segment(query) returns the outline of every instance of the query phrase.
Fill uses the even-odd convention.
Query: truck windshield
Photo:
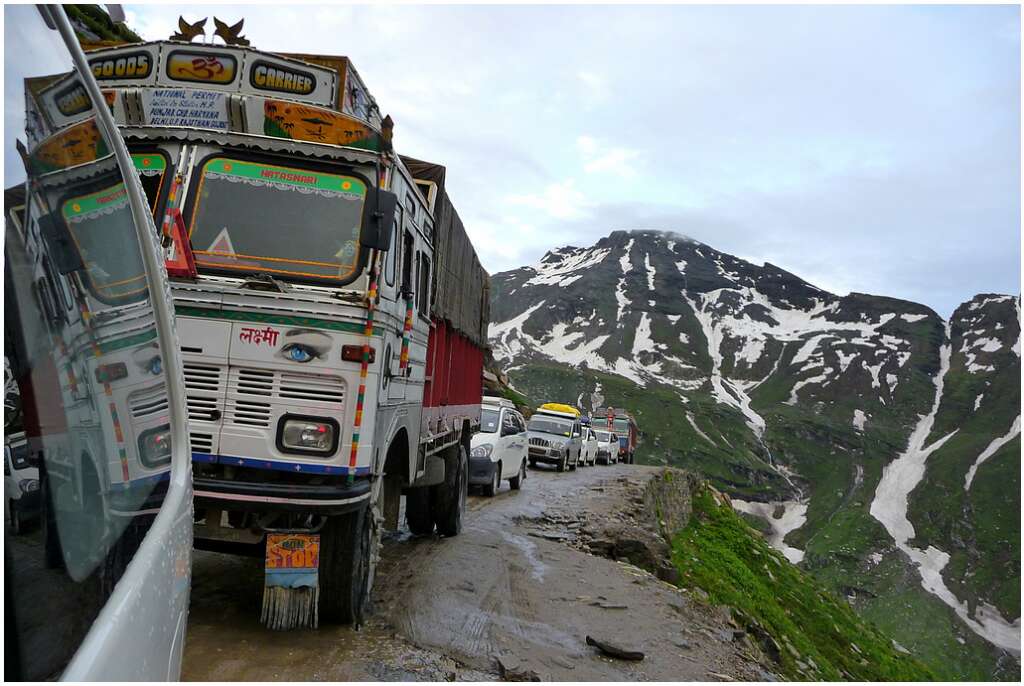
[[[629,427],[628,420],[623,418],[615,418],[613,425],[616,430],[620,432],[628,432]]]
[[[495,433],[498,431],[499,421],[499,412],[495,410],[482,409],[481,414],[481,426],[480,431],[484,433]]]
[[[355,278],[359,262],[359,239],[363,208],[367,187],[362,180],[350,176],[216,157],[203,163],[189,235],[198,267],[207,271],[232,272],[269,272],[281,278],[345,283]]]
[[[97,192],[72,198],[63,203],[62,214],[81,256],[87,281],[91,291],[102,301],[109,303],[146,298],[147,283],[141,256],[135,242],[135,227],[124,183],[118,183]],[[131,246],[127,251],[125,245]]]
[[[533,416],[528,423],[528,430],[542,433],[546,433],[561,436],[570,436],[573,424],[571,420],[564,420],[548,417]]]

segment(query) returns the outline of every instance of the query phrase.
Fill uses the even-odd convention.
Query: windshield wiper
[[[254,290],[286,293],[290,291],[290,287],[285,283],[275,278],[269,274],[260,272],[250,275],[245,278],[240,288],[246,288]]]

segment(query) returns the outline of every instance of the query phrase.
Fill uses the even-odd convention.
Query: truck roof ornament
[[[237,45],[245,47],[250,46],[250,41],[244,37],[240,35],[244,22],[244,18],[240,20],[235,24],[231,26],[214,17],[215,30],[214,35],[221,37],[227,45]]]
[[[204,27],[208,19],[205,18],[192,24],[190,24],[184,20],[183,16],[179,16],[178,25],[178,31],[174,33],[170,36],[170,40],[188,42],[192,42],[194,38],[200,35],[206,36]]]

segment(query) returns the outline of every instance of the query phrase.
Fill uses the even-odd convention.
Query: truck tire
[[[321,531],[321,544],[319,573],[320,597],[320,617],[327,622],[345,624],[361,625],[368,605],[370,589],[374,527],[372,512],[366,507],[355,512],[329,517]]]
[[[466,451],[462,443],[446,450],[445,461],[445,481],[433,487],[432,501],[434,520],[439,534],[443,536],[456,536],[461,532],[468,490],[468,460]]]
[[[494,467],[490,483],[484,486],[483,494],[488,497],[494,497],[499,489],[500,487],[500,478],[501,466],[498,462]]]
[[[520,490],[523,482],[526,478],[526,464],[524,460],[521,464],[518,472],[516,476],[510,478],[509,482],[511,490]]]
[[[428,486],[409,490],[406,496],[406,522],[411,533],[421,536],[426,536],[432,534],[434,530],[434,523],[431,508],[431,490]]]

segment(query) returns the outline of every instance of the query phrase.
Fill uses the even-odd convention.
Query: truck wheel
[[[434,487],[432,500],[434,520],[439,534],[443,536],[456,536],[461,532],[463,515],[465,510],[468,488],[468,458],[464,447],[459,444],[449,449],[445,459],[445,482]]]
[[[321,532],[320,573],[320,615],[326,622],[361,625],[367,608],[370,591],[374,527],[372,513],[367,507],[352,513],[329,517]]]
[[[511,490],[520,490],[522,483],[526,478],[526,465],[523,461],[516,476],[510,478],[509,482]]]
[[[409,529],[414,535],[426,536],[432,534],[434,529],[434,523],[431,510],[431,490],[428,486],[409,490],[406,496],[406,521]]]
[[[500,487],[500,478],[501,466],[499,462],[498,464],[494,465],[491,482],[483,487],[483,494],[488,497],[494,497],[499,489]]]

